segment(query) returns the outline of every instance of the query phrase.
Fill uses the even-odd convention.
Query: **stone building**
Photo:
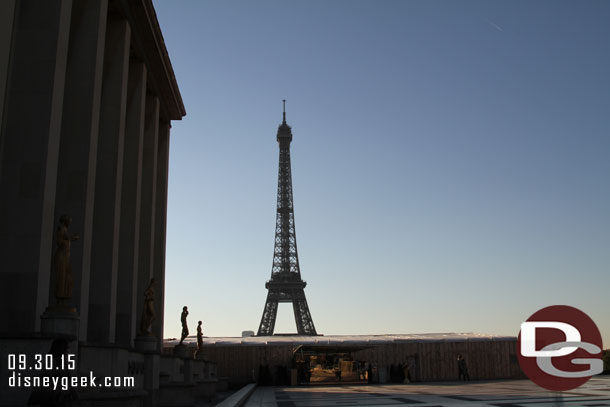
[[[78,354],[79,372],[94,371],[98,374],[135,375],[137,387],[128,391],[121,389],[100,391],[96,398],[118,400],[117,405],[156,404],[160,398],[159,375],[163,376],[160,351],[163,328],[167,188],[171,120],[181,120],[186,112],[151,0],[3,0],[0,4],[0,230],[0,351],[4,365],[8,354],[46,353],[53,339],[62,335],[70,340],[70,351]],[[65,306],[76,310],[63,316],[46,312],[55,304],[55,278],[52,265],[57,225],[63,213],[71,216],[70,232],[80,236],[71,246],[72,293]],[[135,341],[144,304],[144,292],[152,278],[156,280],[152,331],[158,340],[149,341],[145,353],[137,348]],[[5,368],[0,373],[0,404],[24,404],[31,389],[8,389]],[[187,383],[203,376],[208,367],[179,360],[182,377],[175,380]]]

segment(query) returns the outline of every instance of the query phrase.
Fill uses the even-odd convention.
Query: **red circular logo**
[[[528,378],[538,385],[548,390],[555,391],[566,391],[576,388],[588,381],[592,375],[601,373],[603,369],[602,354],[602,339],[599,330],[591,318],[583,312],[573,307],[562,305],[555,305],[541,309],[529,317],[527,321],[522,324],[517,343],[517,351],[519,363],[521,368]]]

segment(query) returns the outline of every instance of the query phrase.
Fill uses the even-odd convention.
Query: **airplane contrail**
[[[490,20],[486,18],[484,20],[490,25],[499,31],[502,32],[503,30],[500,26]]]

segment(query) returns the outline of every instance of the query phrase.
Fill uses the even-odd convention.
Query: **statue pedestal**
[[[46,311],[41,316],[41,333],[53,336],[61,336],[71,340],[75,340],[78,339],[79,329],[79,317],[74,308],[55,306],[57,307],[48,307]]]
[[[158,353],[158,345],[157,338],[153,336],[143,336],[139,335],[135,338],[134,342],[136,350],[143,353]]]
[[[189,354],[188,349],[184,344],[179,344],[174,347],[173,352],[174,356],[176,356],[182,358],[189,358]]]
[[[206,360],[205,355],[205,351],[204,353],[203,349],[202,349],[195,351],[195,359],[197,360],[201,360],[205,361]]]

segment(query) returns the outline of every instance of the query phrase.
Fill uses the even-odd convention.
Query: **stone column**
[[[117,278],[123,158],[127,87],[129,60],[130,29],[126,20],[110,17],[107,24],[104,58],[104,69],[97,158],[91,263],[87,336],[87,341],[91,343],[113,343],[115,339],[116,315],[116,288]]]
[[[40,316],[48,305],[53,235],[55,223],[54,215],[55,193],[70,22],[71,0],[52,0],[41,2],[33,0],[22,0],[16,4],[14,31],[9,67],[10,80],[5,95],[1,140],[0,201],[0,258],[4,260],[0,273],[0,293],[4,306],[0,308],[1,332],[31,332],[40,330]]]
[[[155,333],[159,339],[159,350],[161,351],[163,335],[164,317],[165,260],[166,248],[167,201],[169,158],[170,124],[166,121],[161,121],[159,131],[157,162],[156,194],[155,199],[155,220],[153,273],[158,288],[156,292],[155,307],[156,318]]]
[[[71,250],[71,260],[74,283],[71,305],[76,306],[79,312],[85,316],[80,323],[81,331],[86,332],[87,324],[90,260],[92,236],[97,146],[98,140],[100,106],[107,10],[108,5],[106,0],[79,0],[73,4],[64,101],[61,139],[60,144],[55,206],[55,223],[62,214],[69,214],[72,218],[71,231],[80,235],[80,240],[74,243]],[[50,296],[53,301],[55,280],[52,275]]]
[[[145,352],[144,361],[144,370],[145,374],[143,386],[147,393],[144,399],[144,406],[149,407],[155,407],[159,405],[159,390],[160,386],[159,379],[160,366],[161,366],[159,353]]]
[[[148,94],[146,104],[144,140],[142,162],[141,193],[139,249],[138,268],[138,283],[137,310],[142,310],[144,301],[143,293],[153,276],[153,264],[155,207],[157,166],[158,136],[159,130],[159,100],[157,96]],[[157,281],[155,294],[163,290],[162,282]],[[159,323],[159,314],[155,314],[157,319],[153,323],[153,330]],[[138,314],[137,322],[139,327],[141,315]],[[155,297],[155,309],[157,300]]]
[[[0,125],[2,124],[3,120],[4,105],[7,83],[9,76],[8,72],[11,54],[11,46],[12,42],[15,16],[16,0],[7,0],[0,2]],[[2,138],[0,138],[0,161],[2,156]]]
[[[116,335],[116,343],[132,347],[134,336],[138,328],[136,324],[137,316],[141,313],[141,309],[136,309],[137,299],[144,292],[137,292],[137,281],[140,222],[142,154],[145,119],[147,70],[145,65],[141,62],[131,62],[129,69],[125,139],[124,145],[120,237],[117,296]]]

